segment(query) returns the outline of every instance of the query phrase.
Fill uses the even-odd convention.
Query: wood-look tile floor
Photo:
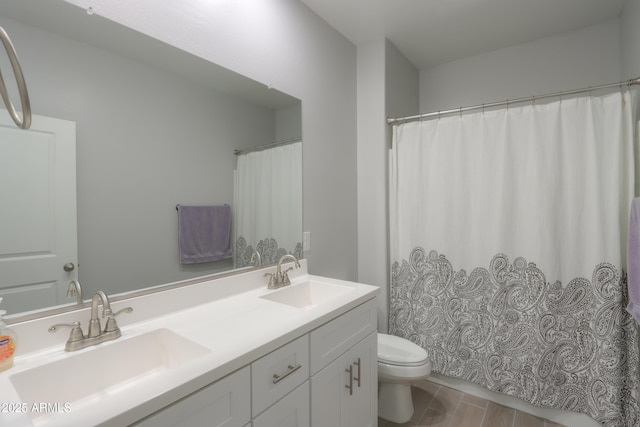
[[[408,423],[398,424],[378,418],[378,427],[421,427],[425,426],[450,427],[562,427],[561,425],[514,409],[499,405],[493,402],[456,390],[427,381],[423,381],[412,387],[412,393],[414,408],[414,415]]]

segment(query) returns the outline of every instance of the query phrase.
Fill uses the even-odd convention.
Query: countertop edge
[[[155,413],[205,387],[251,364],[248,359],[254,361],[270,353],[280,347],[306,334],[355,308],[376,298],[379,291],[379,287],[321,316],[284,334],[279,337],[251,350],[238,358],[216,367],[202,375],[179,384],[175,388],[166,391],[134,408],[128,410],[98,424],[101,427],[120,427],[124,425],[129,425]],[[141,412],[145,413],[141,418]]]

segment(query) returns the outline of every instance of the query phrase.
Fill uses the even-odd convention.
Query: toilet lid
[[[384,363],[396,365],[403,365],[412,366],[424,364],[428,359],[428,355],[425,349],[403,338],[391,335],[378,333],[378,360]]]

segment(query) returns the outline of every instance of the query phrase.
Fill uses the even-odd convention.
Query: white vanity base
[[[378,287],[309,275],[303,259],[302,267],[291,272],[290,292],[296,286],[309,290],[341,288],[339,292],[327,292],[311,295],[311,300],[302,303],[284,294],[288,290],[267,290],[264,275],[275,271],[275,266],[114,302],[112,306],[114,312],[128,306],[134,307],[133,313],[119,316],[122,338],[73,352],[64,352],[67,333],[50,334],[46,331],[53,324],[80,322],[85,329],[90,316],[88,308],[11,325],[22,340],[14,367],[0,374],[0,402],[13,402],[18,409],[26,408],[15,384],[15,376],[37,380],[30,372],[44,372],[51,367],[75,366],[74,361],[96,359],[96,365],[128,363],[115,357],[103,361],[102,355],[108,347],[131,340],[139,343],[139,337],[164,337],[169,341],[176,336],[191,343],[194,351],[178,362],[158,362],[159,369],[142,373],[131,380],[127,378],[111,381],[108,390],[84,383],[85,393],[66,393],[73,402],[59,402],[66,411],[36,414],[28,410],[0,413],[0,425],[9,427],[40,426],[84,427],[88,425],[114,426],[131,425],[204,425],[268,427],[282,425],[284,416],[296,426],[371,426],[377,424],[377,357],[376,320]],[[72,372],[63,373],[66,389],[79,385]],[[312,419],[319,416],[337,416],[336,420]],[[272,298],[276,291],[284,293],[280,298]],[[155,332],[163,329],[170,332],[160,334]],[[129,361],[137,355],[128,355]]]

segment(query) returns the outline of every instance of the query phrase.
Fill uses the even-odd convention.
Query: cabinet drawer
[[[253,421],[253,427],[309,427],[310,421],[309,380],[304,383],[264,412]]]
[[[159,411],[138,422],[134,423],[133,426],[140,427],[176,426],[185,427],[213,426],[217,427],[237,427],[245,425],[250,419],[250,407],[249,403],[250,391],[250,377],[249,366],[231,374]]]
[[[259,359],[251,364],[252,404],[252,413],[254,417],[308,379],[309,375],[309,339],[307,334]]]
[[[353,344],[358,342],[377,329],[377,306],[376,299],[374,298],[339,317],[320,327],[310,333],[311,369],[311,375],[316,373],[350,348]]]

